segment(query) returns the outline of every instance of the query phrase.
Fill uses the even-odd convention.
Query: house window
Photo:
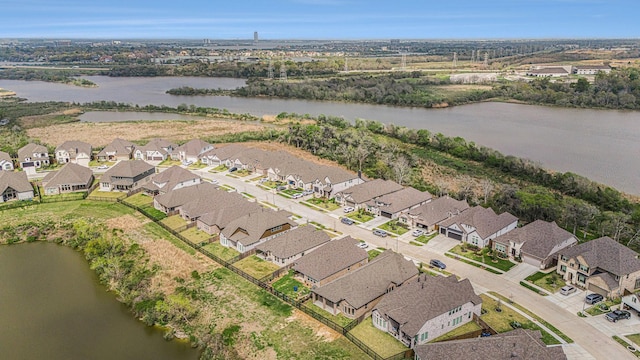
[[[579,267],[578,267],[580,271],[589,272],[589,267],[581,264],[579,264]]]
[[[582,274],[578,274],[577,277],[578,282],[583,283],[583,285],[586,281],[586,276]]]
[[[560,268],[561,272],[566,272],[567,268],[565,265],[561,265]]]
[[[562,255],[560,257],[562,261],[566,261],[564,262],[568,261],[568,258],[566,256]]]
[[[424,332],[426,333],[422,333],[420,336],[420,341],[424,341],[428,339],[428,332]]]
[[[636,289],[640,288],[640,278],[637,278],[635,282],[634,290],[635,289]]]

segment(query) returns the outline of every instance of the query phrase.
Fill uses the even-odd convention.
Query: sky
[[[0,38],[89,38],[122,39],[146,38],[163,39],[252,39],[255,30],[261,39],[493,39],[516,38],[640,38],[639,0],[385,0],[171,0],[105,0],[0,0]]]

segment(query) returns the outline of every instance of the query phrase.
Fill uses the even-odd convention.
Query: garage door
[[[450,238],[462,241],[462,234],[452,233],[454,232],[448,232],[447,235]]]
[[[608,291],[595,285],[589,282],[588,289],[589,290],[596,293],[597,293],[606,297],[608,296]]]
[[[534,266],[539,267],[541,263],[537,258],[531,257],[524,254],[523,253],[522,258],[523,262]]]

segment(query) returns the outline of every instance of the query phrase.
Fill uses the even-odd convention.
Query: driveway
[[[458,245],[462,242],[451,238],[446,237],[445,235],[439,234],[428,242],[423,248],[432,252],[443,255],[446,252],[457,245]]]
[[[533,265],[522,262],[511,268],[508,272],[504,273],[503,277],[508,280],[513,282],[519,284],[519,282],[523,280],[530,275],[536,273],[540,269]]]
[[[585,291],[578,289],[574,293],[567,295],[563,295],[558,292],[556,292],[544,298],[553,303],[557,306],[564,309],[572,314],[576,314],[590,306],[584,302],[585,296]]]

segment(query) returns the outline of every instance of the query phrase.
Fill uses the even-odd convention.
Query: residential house
[[[262,209],[261,211],[250,213],[243,216],[229,223],[220,233],[220,245],[233,248],[243,253],[251,250],[260,244],[272,238],[278,234],[294,228],[298,225],[288,218],[288,213],[281,211],[274,211],[266,209]]]
[[[25,172],[0,171],[0,203],[15,200],[29,200],[33,199],[34,195],[33,187],[28,180]]]
[[[207,151],[203,153],[200,157],[200,162],[208,165],[218,167],[216,166],[224,165],[228,166],[227,161],[238,157],[240,153],[241,153],[249,149],[245,145],[241,144],[234,143],[221,147],[217,147]]]
[[[149,195],[154,196],[162,193],[162,194],[185,187],[197,185],[201,183],[201,177],[179,166],[175,165],[169,168],[168,168],[153,176],[150,182],[143,186],[145,191]]]
[[[61,164],[65,164],[70,162],[73,163],[88,167],[91,160],[92,152],[92,147],[90,144],[80,141],[67,141],[57,147],[55,151],[55,155],[57,163]]]
[[[541,77],[560,77],[567,76],[571,73],[564,67],[548,67],[546,68],[532,69],[526,72],[526,76]]]
[[[150,181],[151,176],[155,174],[155,167],[142,160],[132,160],[128,161],[123,161],[119,162],[107,170],[100,178],[100,191],[129,191],[137,188],[145,184]]]
[[[18,150],[18,160],[20,168],[21,168],[28,173],[33,174],[35,173],[35,169],[40,168],[44,166],[48,166],[50,163],[48,151],[45,146],[32,143],[29,143],[23,147]]]
[[[427,233],[440,230],[438,224],[470,208],[466,201],[454,199],[448,196],[442,196],[419,206],[401,213],[398,220],[409,225],[411,227],[416,227],[421,229],[425,229]]]
[[[108,161],[112,162],[117,161],[123,161],[130,160],[132,156],[135,146],[135,144],[129,141],[117,138],[107,145],[98,153],[96,157],[98,161]]]
[[[403,186],[391,180],[375,179],[373,180],[367,181],[336,193],[335,198],[336,202],[344,206],[348,206],[357,209],[364,207],[365,203],[374,199],[374,198],[402,190]]]
[[[411,187],[406,187],[404,189],[377,197],[367,202],[366,205],[367,211],[375,215],[392,219],[396,219],[402,211],[407,211],[427,203],[432,200],[432,195],[428,192],[423,192]]]
[[[632,292],[640,289],[640,260],[636,252],[606,236],[568,248],[563,249],[558,252],[558,262],[557,271],[567,283],[575,285],[611,298],[617,298],[624,294],[625,290]]]
[[[133,153],[133,158],[135,159],[149,161],[163,161],[169,158],[173,152],[178,146],[175,144],[165,140],[156,138],[149,141],[146,145],[140,146],[136,146]]]
[[[486,337],[437,342],[415,346],[415,360],[436,360],[449,359],[482,360],[490,359],[495,360],[512,360],[516,359],[537,360],[567,360],[562,346],[547,346],[542,340],[542,333],[538,330],[519,329]]]
[[[247,214],[260,211],[263,208],[256,202],[251,202],[246,200],[239,193],[229,193],[238,195],[235,201],[232,202],[228,201],[223,204],[212,204],[213,209],[209,209],[208,212],[204,213],[197,218],[197,228],[211,235],[218,234],[231,222]]]
[[[410,282],[385,295],[375,307],[372,313],[372,321],[374,326],[380,330],[387,332],[407,346],[413,348],[417,345],[426,343],[473,320],[481,315],[482,300],[474,291],[469,279],[458,281],[455,275],[449,277],[424,275],[418,277],[417,281]]]
[[[607,74],[611,72],[611,67],[608,65],[581,65],[577,66],[573,66],[573,74],[584,75],[595,75],[599,72],[607,73]]]
[[[622,302],[623,306],[625,306],[636,311],[636,313],[640,315],[640,293],[637,292],[631,293],[627,290],[626,290],[621,302]]]
[[[244,205],[249,202],[244,196],[237,192],[229,192],[219,189],[216,191],[209,191],[206,196],[202,196],[185,203],[179,210],[180,214],[184,220],[192,222],[192,221],[196,221],[202,216],[211,212],[215,212],[221,208],[234,207],[239,204]],[[252,206],[251,209],[257,209],[261,211],[263,208],[259,206],[256,202],[251,202],[256,206]],[[247,214],[248,212],[239,215],[236,219]],[[243,206],[244,209],[249,209],[249,206]]]
[[[363,249],[358,247],[359,241],[349,236],[340,239],[331,241],[311,252],[306,254],[301,258],[295,261],[294,269],[297,277],[309,287],[313,289],[322,286],[347,274],[365,265],[368,261],[368,253]]]
[[[300,258],[310,252],[329,242],[331,239],[325,231],[317,229],[313,226],[302,226],[277,236],[270,240],[257,246],[256,248],[258,256],[279,266],[287,266]]]
[[[202,154],[214,148],[212,145],[199,139],[194,139],[182,145],[177,147],[172,154],[171,157],[176,160],[179,160],[183,162],[187,162],[196,163],[199,159]]]
[[[554,266],[557,258],[556,254],[560,250],[577,244],[577,239],[569,232],[561,228],[554,222],[548,222],[541,220],[537,220],[522,227],[513,230],[494,239],[493,244],[493,249],[498,252],[511,257],[520,258],[527,263],[543,269]]]
[[[312,298],[314,304],[334,315],[341,313],[348,318],[355,319],[372,311],[384,295],[418,276],[418,270],[412,261],[405,259],[403,255],[387,249],[366,265],[361,267],[350,273],[327,284],[312,290]]]
[[[5,152],[0,151],[0,171],[4,170],[6,171],[10,171],[14,170],[14,167],[13,162],[9,154]]]
[[[480,206],[476,206],[467,210],[456,216],[446,220],[438,224],[440,232],[450,238],[456,239],[478,247],[483,248],[489,245],[489,241],[516,228],[518,220],[515,216],[506,212],[498,215],[490,208],[484,208]]]
[[[67,163],[58,171],[48,173],[42,181],[45,195],[55,195],[64,193],[88,191],[91,186],[94,179],[93,172],[91,169],[74,163]]]
[[[169,192],[155,196],[154,199],[154,208],[163,212],[168,215],[172,215],[178,212],[184,204],[185,204],[198,199],[203,199],[210,198],[211,194],[218,191],[217,186],[207,182],[200,183],[200,184],[169,191]]]

